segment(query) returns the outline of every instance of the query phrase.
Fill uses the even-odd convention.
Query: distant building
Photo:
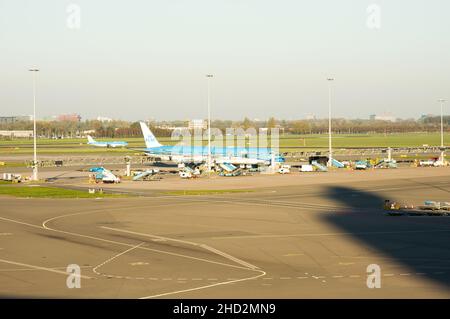
[[[90,129],[92,130],[85,130],[82,132],[83,136],[90,135],[94,135],[96,131],[95,129]]]
[[[113,119],[106,117],[98,116],[96,120],[102,122],[112,122],[113,120]]]
[[[189,129],[206,129],[207,127],[207,122],[205,120],[199,119],[192,119],[194,120],[190,120],[188,126]]]
[[[315,120],[316,118],[317,117],[313,114],[309,113],[310,114],[306,114],[305,119],[308,120]]]
[[[77,114],[60,114],[62,115],[58,115],[57,118],[58,121],[65,121],[80,122],[81,120],[81,116]]]
[[[26,115],[28,116],[6,116],[0,117],[0,124],[6,124],[13,123],[21,121],[32,121],[33,119],[34,118],[30,115]]]
[[[423,121],[429,118],[432,118],[436,116],[437,115],[429,114],[423,114],[419,119],[419,121]]]
[[[158,129],[164,130],[179,131],[187,130],[190,128],[186,127],[172,126],[174,125],[161,124],[163,125],[155,125],[154,127]]]
[[[0,132],[0,136],[5,137],[11,137],[9,138],[18,137],[25,137],[29,138],[33,137],[33,131],[31,130],[1,130]]]
[[[395,116],[390,113],[384,113],[380,114],[373,114],[369,116],[369,119],[372,120],[387,121],[394,122],[397,120]]]

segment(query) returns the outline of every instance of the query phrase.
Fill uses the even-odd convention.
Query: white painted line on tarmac
[[[169,253],[171,252],[162,251],[145,247],[139,247],[139,249],[143,249],[151,251],[158,252],[181,257],[196,259],[203,261],[222,265],[230,267],[258,272],[260,274],[255,276],[229,281],[220,282],[208,285],[182,290],[173,291],[160,294],[145,296],[139,299],[148,299],[177,294],[200,290],[223,285],[231,285],[236,283],[256,279],[265,276],[266,272],[256,269],[251,269],[212,261],[179,254]],[[96,237],[54,229],[47,227],[46,224],[51,220],[44,221],[41,226],[2,217],[0,217],[1,220],[3,220],[15,223],[29,226],[35,228],[42,229],[74,236],[106,242],[125,246],[134,247],[134,245]],[[66,215],[57,217],[62,219]],[[73,213],[68,215],[74,215]]]
[[[79,277],[85,279],[93,279],[92,277],[84,276],[85,275],[69,274],[68,272],[64,271],[62,271],[50,268],[33,265],[17,262],[12,261],[3,259],[0,259],[0,262],[11,264],[18,266],[27,267],[32,268],[36,270],[41,270],[55,273],[67,276],[70,275],[77,277]]]
[[[41,269],[27,268],[9,268],[5,269],[0,269],[0,272],[7,272],[32,271],[40,270]],[[63,267],[48,267],[49,269],[60,270],[60,269],[63,270],[67,268],[67,266]],[[92,268],[92,266],[80,266],[80,268]]]
[[[35,228],[69,235],[88,239],[100,241],[123,246],[134,247],[134,245],[126,243],[115,241],[97,237],[75,233],[51,228],[47,227],[45,221],[42,226],[37,225],[15,220],[2,217],[0,217],[0,220],[4,220],[10,222],[24,225]],[[251,269],[244,267],[219,262],[205,259],[201,258],[198,258],[186,255],[174,253],[166,251],[148,248],[149,247],[138,247],[141,249],[159,253],[161,253],[178,257],[186,258],[219,265],[234,268],[247,270],[251,270]],[[64,217],[63,215],[59,217]]]
[[[96,270],[101,267],[119,257],[139,247],[143,245],[145,243],[141,243],[128,249],[110,258],[102,263],[98,265],[92,269],[93,272],[99,275],[103,275]]]
[[[105,226],[101,226],[100,228],[109,230],[113,231],[127,233],[147,237],[176,242],[203,248],[214,253],[239,264],[247,268],[255,269],[259,268],[255,266],[242,260],[228,254],[219,250],[204,244],[197,243],[189,241],[170,238],[156,235],[148,234],[126,230],[109,227]]]
[[[258,269],[258,267],[253,265],[238,258],[230,255],[224,252],[218,250],[214,248],[207,245],[202,244],[201,247],[219,255],[225,258],[233,261],[241,265],[250,269]]]
[[[282,255],[284,257],[291,257],[300,256],[304,256],[304,254],[302,253],[291,253]]]
[[[142,297],[138,299],[149,299],[167,296],[170,295],[179,294],[183,293],[196,291],[205,289],[219,286],[224,285],[234,284],[234,283],[247,281],[255,279],[262,277],[266,275],[266,272],[265,272],[261,270],[251,270],[254,271],[261,273],[255,276],[244,278],[231,281],[220,282],[208,285],[193,288],[181,290],[174,291],[158,294]]]
[[[216,237],[211,237],[211,239],[216,239],[220,240],[227,239],[249,239],[272,238],[277,238],[300,237],[313,237],[330,236],[367,235],[382,235],[391,234],[414,233],[431,233],[446,232],[450,232],[450,229],[438,229],[436,230],[416,230],[394,231],[385,231],[363,232],[357,232],[325,233],[298,234],[277,234],[255,235],[228,236]]]

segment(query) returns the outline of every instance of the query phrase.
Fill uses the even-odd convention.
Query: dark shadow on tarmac
[[[178,165],[173,163],[159,162],[153,162],[149,163],[145,163],[144,165],[146,166],[150,166],[164,168],[178,168]]]
[[[421,276],[430,279],[450,290],[450,216],[446,217],[420,216],[415,217],[399,216],[386,216],[382,206],[385,199],[389,199],[370,192],[362,191],[347,187],[332,186],[327,189],[328,195],[336,201],[349,207],[349,209],[324,217],[325,221],[339,228],[344,232],[349,233],[359,242],[371,247],[383,256],[391,259],[396,263],[407,267],[411,273],[421,273]],[[383,275],[383,263],[385,259],[375,257],[372,263],[379,264]]]

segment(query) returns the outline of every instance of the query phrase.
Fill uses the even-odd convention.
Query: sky
[[[213,119],[267,118],[273,116],[279,119],[302,119],[309,113],[321,118],[328,116],[329,77],[333,77],[331,98],[334,117],[367,118],[371,114],[391,113],[399,118],[417,118],[422,114],[439,113],[438,98],[450,98],[450,0],[339,0],[304,1],[300,0],[95,0],[0,0],[0,116],[32,114],[32,74],[27,70],[35,65],[41,70],[37,75],[37,118],[66,113],[78,113],[85,119],[99,116],[129,120],[154,119],[165,120],[203,118],[207,116],[207,74],[214,74],[211,85],[211,111]],[[450,101],[445,105],[450,115]]]

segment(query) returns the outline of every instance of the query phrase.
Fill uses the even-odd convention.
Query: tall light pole
[[[206,75],[207,79],[207,98],[208,118],[208,124],[207,122],[208,130],[208,177],[210,177],[211,167],[211,80],[214,76],[212,74],[208,74]]]
[[[445,99],[439,99],[438,102],[440,102],[440,108],[441,124],[441,147],[444,147],[444,138],[443,131],[444,133],[443,126],[443,105],[445,101]]]
[[[444,163],[444,137],[443,120],[443,105],[445,101],[445,99],[439,99],[440,104],[441,128],[441,162]]]
[[[32,180],[37,182],[38,178],[38,174],[37,155],[37,145],[36,141],[37,141],[36,119],[36,73],[40,70],[36,68],[32,68],[28,71],[32,72],[33,78],[33,129],[34,147],[33,168]]]
[[[332,94],[332,81],[334,81],[334,78],[330,78],[327,78],[328,84],[329,82],[328,93],[328,120],[329,124],[328,122],[329,129],[328,127],[329,143],[329,155],[328,166],[331,167],[332,165],[332,158],[333,160],[332,151],[332,142],[331,123],[331,114]]]

